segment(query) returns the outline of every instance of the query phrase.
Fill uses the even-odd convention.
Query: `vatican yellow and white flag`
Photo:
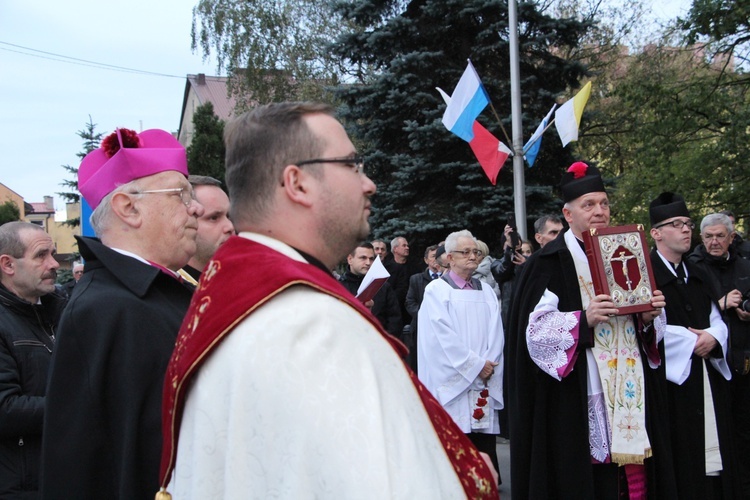
[[[591,92],[591,82],[588,82],[574,97],[563,104],[555,112],[555,125],[561,140],[564,148],[569,142],[578,140],[578,133],[582,114]]]

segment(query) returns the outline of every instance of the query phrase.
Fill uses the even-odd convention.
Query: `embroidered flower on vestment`
[[[635,397],[635,386],[633,382],[631,381],[627,381],[625,385],[625,389],[624,393],[626,398],[629,399],[634,399]]]

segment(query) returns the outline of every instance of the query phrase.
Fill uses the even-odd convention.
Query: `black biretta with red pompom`
[[[575,162],[569,167],[567,171],[562,177],[560,184],[563,200],[566,203],[586,194],[594,192],[606,192],[601,174],[596,167],[590,166],[583,162]]]

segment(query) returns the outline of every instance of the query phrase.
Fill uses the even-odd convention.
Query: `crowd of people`
[[[70,285],[56,287],[55,245],[41,227],[23,221],[0,225],[0,498],[8,498],[234,498],[499,498],[498,434],[510,438],[512,498],[750,499],[750,460],[742,453],[750,441],[750,261],[731,212],[710,214],[699,224],[702,243],[691,250],[695,223],[682,196],[667,191],[649,202],[652,284],[645,311],[622,314],[610,295],[596,293],[582,234],[611,225],[609,199],[599,170],[582,162],[572,164],[560,182],[562,214],[541,216],[534,225],[536,246],[521,240],[512,224],[500,225],[503,245],[496,253],[464,228],[416,253],[405,235],[370,241],[370,198],[377,192],[354,145],[328,105],[312,103],[279,103],[260,106],[235,118],[226,126],[226,189],[214,178],[189,175],[185,150],[167,131],[117,129],[81,161],[78,188],[91,207],[95,237],[77,237],[81,257]],[[360,300],[356,294],[378,258],[389,276],[373,297]]]

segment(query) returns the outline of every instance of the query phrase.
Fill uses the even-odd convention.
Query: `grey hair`
[[[477,239],[473,236],[471,232],[465,229],[463,230],[454,232],[449,234],[445,241],[445,249],[446,253],[450,253],[457,250],[458,240],[459,238],[464,237],[471,238],[476,244]]]
[[[390,242],[391,252],[393,252],[395,248],[399,245],[400,240],[405,240],[405,238],[400,236],[399,236],[397,237],[396,237]]]
[[[15,258],[22,258],[26,251],[26,246],[23,242],[20,235],[22,231],[31,230],[38,230],[44,232],[43,228],[35,224],[23,221],[11,221],[0,226],[0,255],[9,255]]]
[[[139,188],[137,180],[133,180],[116,188],[102,199],[97,207],[93,211],[90,217],[90,223],[97,237],[101,238],[102,234],[109,228],[113,216],[113,212],[111,206],[111,202],[114,195],[121,192],[131,192]]]
[[[212,186],[221,187],[221,181],[212,177],[203,175],[188,175],[188,181],[193,187],[202,186]]]
[[[704,217],[701,222],[700,228],[701,234],[706,227],[717,225],[721,224],[725,226],[730,234],[734,231],[734,227],[732,223],[730,218],[726,215],[721,213],[713,213]]]

